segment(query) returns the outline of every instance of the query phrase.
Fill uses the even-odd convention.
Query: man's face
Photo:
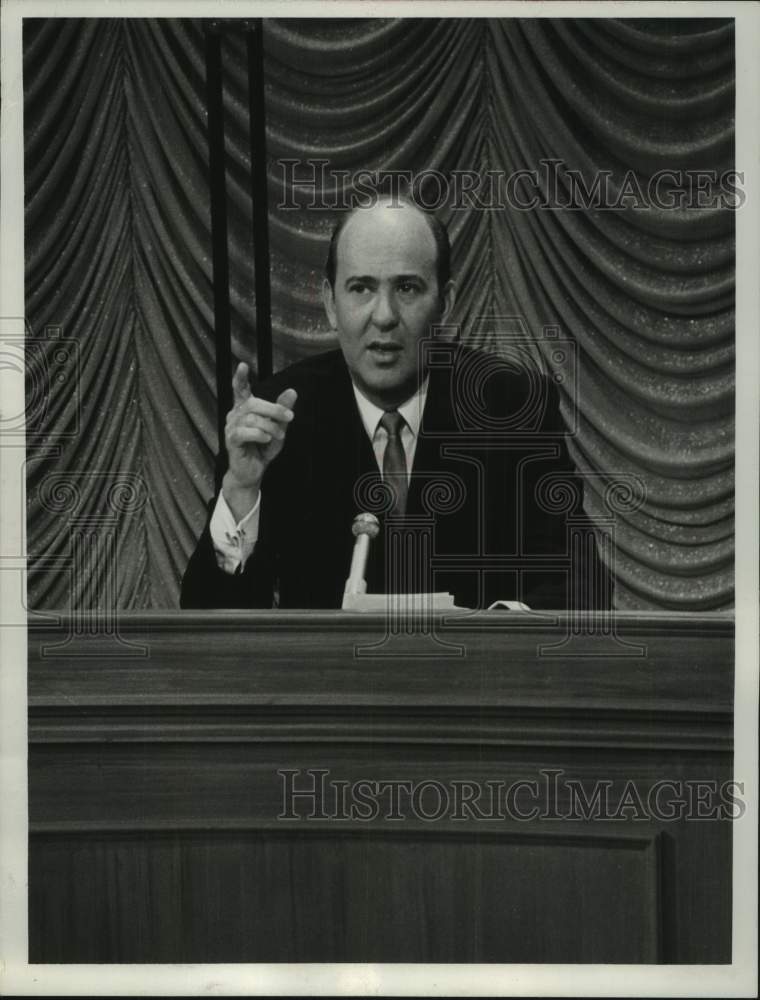
[[[323,298],[330,325],[336,330],[345,359],[354,381],[367,398],[384,409],[395,408],[413,395],[419,384],[418,342],[430,335],[432,325],[447,317],[453,303],[454,294],[452,282],[439,291],[436,276],[436,244],[428,223],[421,213],[409,205],[391,206],[382,202],[372,208],[357,211],[347,223],[338,240],[334,290],[325,280]]]

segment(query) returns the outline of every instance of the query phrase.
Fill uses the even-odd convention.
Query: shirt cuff
[[[241,521],[236,523],[234,516],[227,503],[222,492],[220,492],[210,521],[210,534],[219,568],[230,574],[241,572],[258,539],[259,513],[261,497],[261,492],[255,505]]]

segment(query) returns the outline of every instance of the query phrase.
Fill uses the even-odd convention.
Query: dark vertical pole
[[[272,372],[271,303],[269,246],[265,100],[263,37],[263,19],[259,18],[250,22],[246,37],[249,87],[249,109],[251,176],[256,306],[256,335],[258,379],[267,378]]]
[[[221,51],[221,38],[218,25],[213,21],[207,28],[205,41],[210,187],[210,197],[216,358],[217,417],[220,462],[217,463],[217,489],[222,471],[226,465],[226,451],[224,437],[226,416],[232,405],[231,367],[232,363],[231,340],[225,161],[223,90]]]

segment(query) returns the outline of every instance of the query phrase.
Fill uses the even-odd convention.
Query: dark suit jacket
[[[533,608],[588,607],[582,583],[588,573],[604,573],[591,544],[591,566],[581,566],[570,559],[565,511],[555,511],[545,497],[548,482],[572,475],[555,388],[548,378],[501,365],[491,356],[450,343],[429,351],[430,383],[416,450],[405,521],[399,524],[381,513],[381,535],[372,543],[367,575],[369,592],[431,590],[452,592],[459,606],[486,607],[496,599],[520,599]],[[286,608],[340,608],[353,547],[352,524],[357,513],[372,508],[372,480],[380,480],[375,457],[357,407],[349,374],[340,350],[296,363],[254,391],[272,400],[287,386],[297,389],[298,399],[282,452],[268,468],[262,485],[259,540],[243,571],[232,576],[217,568],[208,522],[183,579],[181,601],[184,608],[269,608],[275,603]],[[412,544],[428,547],[405,562],[398,553],[406,547],[389,540],[410,525]],[[366,489],[357,497],[357,483]]]

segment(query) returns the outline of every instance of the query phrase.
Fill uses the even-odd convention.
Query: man
[[[381,199],[374,207],[357,209],[342,219],[331,240],[322,300],[341,349],[298,362],[252,393],[246,364],[239,364],[233,379],[234,405],[226,421],[228,466],[208,523],[182,582],[182,607],[340,608],[351,559],[353,518],[374,502],[381,524],[380,536],[372,542],[367,573],[368,592],[428,589],[451,592],[459,606],[486,607],[496,599],[520,600],[536,608],[568,608],[574,573],[587,572],[570,562],[565,515],[545,501],[546,485],[571,472],[554,386],[535,372],[518,372],[489,355],[431,339],[434,326],[445,322],[455,302],[448,237],[440,222],[410,202]],[[405,543],[392,543],[393,531],[406,527]],[[591,571],[599,573],[594,546]],[[415,538],[428,539],[415,553]],[[372,489],[382,479],[386,490]]]

